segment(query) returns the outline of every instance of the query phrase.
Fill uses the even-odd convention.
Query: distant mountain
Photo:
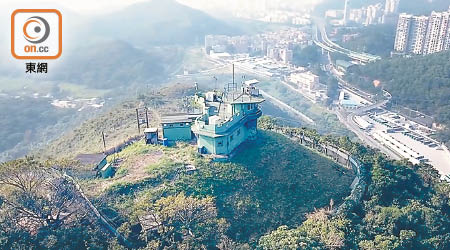
[[[240,32],[237,29],[224,22],[214,18],[203,12],[178,3],[172,0],[153,0],[148,2],[140,3],[130,6],[120,11],[96,18],[91,25],[97,35],[117,38],[140,46],[159,45],[189,45],[197,43],[202,43],[205,35],[210,34],[236,34]]]
[[[54,73],[52,77],[55,80],[65,81],[82,84],[94,88],[113,88],[121,86],[127,86],[133,83],[147,83],[150,81],[164,80],[167,76],[167,69],[177,57],[177,51],[172,50],[160,52],[156,50],[145,51],[134,47],[128,43],[122,41],[112,40],[94,42],[67,53],[67,54],[60,64],[52,72]]]

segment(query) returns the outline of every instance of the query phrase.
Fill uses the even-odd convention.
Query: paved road
[[[325,50],[332,52],[337,52],[345,55],[355,60],[366,63],[382,59],[378,56],[372,55],[371,54],[355,52],[348,49],[344,48],[330,40],[326,32],[325,25],[323,20],[319,18],[314,18],[315,27],[314,42],[315,44]],[[320,37],[318,36],[320,32]]]

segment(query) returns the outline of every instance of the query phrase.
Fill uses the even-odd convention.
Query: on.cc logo
[[[49,23],[43,18],[38,16],[34,16],[29,18],[28,18],[26,22],[23,27],[23,32],[26,40],[30,42],[36,44],[44,42],[49,36],[50,32],[50,28]],[[30,30],[30,26],[31,28],[31,32],[36,33],[34,34],[29,34]]]
[[[11,54],[17,59],[54,59],[59,58],[62,52],[62,15],[57,9],[18,9],[13,12],[11,16]]]

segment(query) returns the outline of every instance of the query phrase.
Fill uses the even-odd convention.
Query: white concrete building
[[[429,19],[427,34],[426,36],[424,49],[423,54],[430,54],[442,51],[445,49],[445,46],[448,42],[449,24],[450,12],[435,12],[433,11]]]
[[[386,0],[385,4],[385,8],[384,13],[386,15],[390,14],[397,13],[400,1],[401,0]]]
[[[316,89],[316,88],[319,84],[319,76],[316,75],[311,72],[307,71],[309,72],[296,73],[290,74],[290,78],[292,82],[298,84],[298,87],[302,89],[308,90],[310,91]]]

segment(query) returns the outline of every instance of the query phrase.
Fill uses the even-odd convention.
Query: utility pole
[[[149,128],[149,124],[148,113],[148,109],[146,106],[145,110],[146,114],[146,122],[147,128]]]
[[[103,145],[104,151],[103,151],[105,155],[106,153],[106,143],[104,131],[102,131],[102,135]]]
[[[232,75],[233,79],[232,77],[233,81],[232,79],[233,86],[234,88],[235,80],[235,66],[236,65],[232,64]]]
[[[138,131],[140,135],[140,125],[139,116],[139,112],[137,108],[136,110],[136,115],[137,119]]]
[[[217,88],[217,82],[218,80],[216,76],[213,76],[213,78],[215,81],[215,85],[214,90],[218,89]]]

